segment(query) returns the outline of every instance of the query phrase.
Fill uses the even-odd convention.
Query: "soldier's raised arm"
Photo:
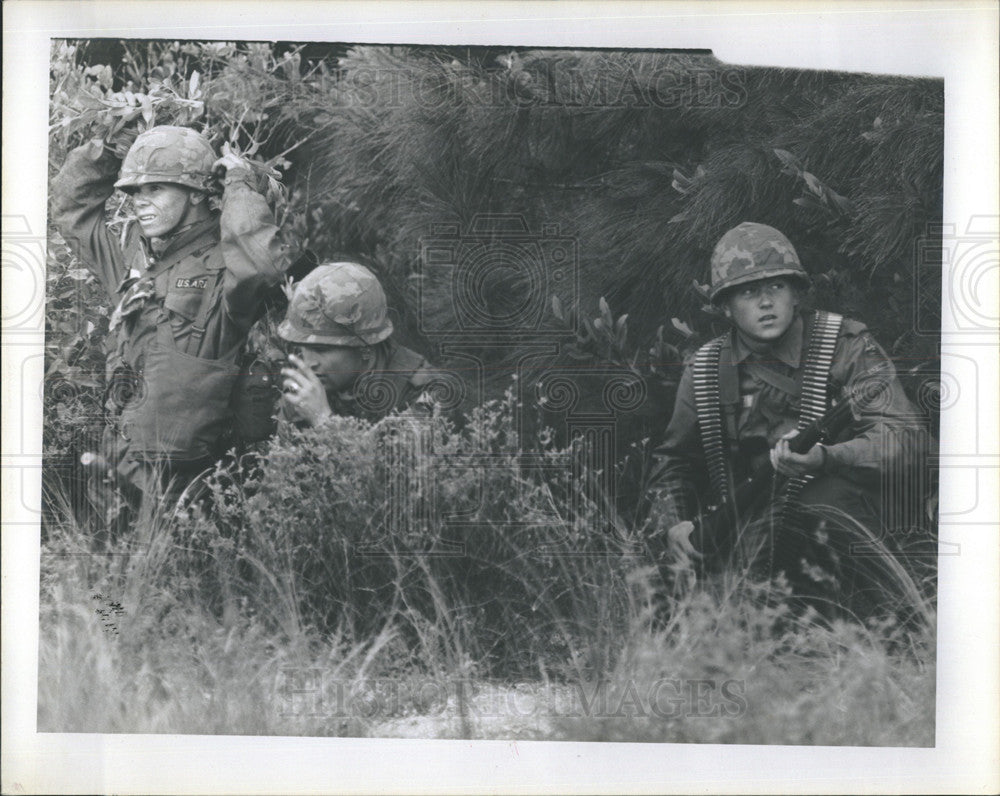
[[[110,297],[114,297],[127,270],[121,244],[110,231],[105,221],[105,204],[113,191],[122,161],[99,139],[95,139],[72,150],[51,185],[51,207],[55,224],[72,251],[82,264],[96,276]]]
[[[248,329],[259,316],[261,303],[266,292],[280,282],[290,263],[290,248],[282,242],[278,228],[265,198],[256,188],[256,178],[247,162],[224,144],[222,155],[214,166],[225,170],[220,227],[222,251],[226,269],[223,292],[227,313],[235,325]]]

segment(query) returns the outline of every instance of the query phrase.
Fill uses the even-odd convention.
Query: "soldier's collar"
[[[214,234],[218,231],[219,219],[214,214],[212,217],[195,223],[176,233],[166,238],[159,238],[145,239],[147,250],[158,259],[162,259],[204,236],[210,233]]]
[[[337,401],[346,406],[356,406],[358,402],[354,392],[358,382],[373,372],[383,372],[388,370],[395,347],[391,346],[385,349],[381,346],[374,346],[374,355],[370,364],[358,377],[351,386],[335,394],[328,393],[328,400]]]
[[[764,352],[753,352],[742,340],[737,330],[734,328],[731,336],[732,344],[732,360],[735,365],[741,363],[754,353],[762,360],[777,360],[793,368],[799,368],[801,359],[804,320],[799,313],[784,335]]]

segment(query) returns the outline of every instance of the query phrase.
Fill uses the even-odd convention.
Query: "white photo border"
[[[3,301],[3,505],[2,790],[6,793],[63,792],[288,792],[788,792],[994,792],[998,781],[998,565],[997,472],[1000,466],[995,375],[999,364],[996,329],[968,335],[944,312],[943,367],[950,355],[975,358],[980,372],[978,425],[948,410],[941,417],[941,516],[969,486],[967,467],[979,474],[979,501],[967,524],[941,524],[941,543],[960,545],[960,555],[940,558],[936,748],[916,749],[228,737],[36,733],[39,547],[37,528],[41,462],[42,294],[45,239],[49,39],[69,37],[317,41],[435,44],[502,44],[559,47],[708,48],[723,63],[943,77],[946,100],[944,221],[964,230],[973,218],[998,219],[997,3],[618,3],[390,3],[223,0],[215,2],[10,1],[4,4],[3,137],[4,296]],[[945,272],[944,307],[963,298]],[[22,254],[8,258],[8,244]]]

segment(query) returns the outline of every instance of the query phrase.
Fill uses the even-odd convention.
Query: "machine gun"
[[[703,561],[711,563],[724,561],[735,545],[740,519],[770,498],[777,473],[768,459],[758,466],[750,476],[737,485],[720,505],[714,506],[693,521],[694,529],[690,536],[694,549],[703,556]],[[809,451],[816,443],[834,438],[849,423],[853,416],[850,400],[845,399],[833,407],[824,415],[803,428],[798,435],[789,440],[789,446],[793,453],[803,454]],[[662,561],[662,556],[654,556],[658,560]]]

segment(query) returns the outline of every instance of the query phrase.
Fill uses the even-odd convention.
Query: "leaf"
[[[775,154],[784,165],[795,173],[801,172],[802,168],[801,163],[797,157],[787,150],[776,148],[772,150]]]
[[[802,172],[802,176],[811,191],[818,196],[822,196],[824,192],[824,186],[821,181],[808,171]]]
[[[689,325],[677,318],[671,318],[671,322],[675,329],[681,333],[686,338],[690,338],[694,336],[694,332]]]
[[[692,282],[694,290],[703,298],[708,299],[710,293],[710,289],[709,285],[699,283],[695,278]]]
[[[855,211],[854,203],[845,197],[833,191],[828,191],[829,196],[838,210],[846,215],[852,215]]]
[[[823,205],[810,196],[806,196],[802,197],[799,197],[792,200],[794,204],[807,209],[818,209],[822,210],[826,209]]]
[[[147,95],[139,95],[141,98],[142,116],[147,125],[152,125],[154,120],[154,112],[151,98]]]
[[[191,99],[196,99],[201,96],[201,92],[199,90],[200,75],[198,71],[193,71],[188,86],[188,97]]]
[[[84,268],[69,268],[66,272],[67,277],[76,281],[88,281],[90,277],[90,272]]]
[[[79,91],[72,99],[74,105],[82,110],[103,110],[106,106],[100,99],[85,91]]]

